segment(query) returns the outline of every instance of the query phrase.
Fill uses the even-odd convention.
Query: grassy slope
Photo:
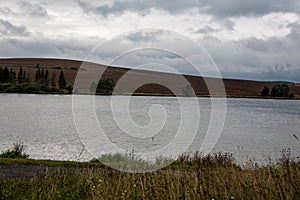
[[[285,159],[279,166],[274,166],[258,167],[254,165],[249,165],[243,169],[221,156],[216,160],[212,159],[200,160],[195,159],[189,161],[185,159],[177,161],[173,164],[161,170],[149,173],[135,174],[124,173],[104,167],[102,173],[83,173],[79,170],[74,172],[61,174],[53,173],[48,173],[42,176],[31,179],[22,179],[10,180],[0,179],[0,198],[7,199],[213,199],[231,199],[232,196],[236,199],[296,199],[300,197],[300,163],[291,162]],[[95,164],[57,161],[45,161],[10,159],[0,159],[0,164],[26,164],[56,166],[74,166],[79,168],[90,166],[95,166]],[[96,167],[102,167],[102,165],[96,165]]]

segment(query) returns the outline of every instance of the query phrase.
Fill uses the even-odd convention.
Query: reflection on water
[[[27,147],[27,152],[32,158],[41,159],[76,160],[88,160],[92,157],[87,151],[83,151],[83,146],[76,131],[72,113],[72,97],[59,95],[37,95],[15,94],[0,94],[0,101],[0,151],[11,147],[14,142],[22,141]],[[251,159],[261,163],[266,163],[269,159],[274,160],[280,156],[280,149],[291,148],[293,155],[300,155],[300,142],[293,135],[300,137],[300,101],[286,100],[240,99],[227,99],[227,115],[222,134],[213,150],[232,153],[239,163]],[[146,126],[150,121],[148,110],[154,104],[161,104],[167,112],[167,118],[164,128],[153,137],[138,139],[126,134],[120,130],[114,120],[110,107],[110,96],[96,96],[95,110],[100,124],[110,141],[123,148],[141,151],[157,150],[167,144],[174,138],[180,122],[180,107],[176,98],[170,97],[132,97],[130,104],[130,113],[134,122],[140,126]],[[197,136],[189,151],[198,151],[208,127],[210,118],[210,98],[199,98],[200,112],[200,122]],[[193,122],[193,117],[192,113],[189,120]],[[123,119],[121,112],[119,118]],[[189,101],[188,97],[183,101]],[[98,127],[94,127],[96,132]],[[82,96],[83,100],[87,97]]]

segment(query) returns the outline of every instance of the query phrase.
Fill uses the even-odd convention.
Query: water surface
[[[63,95],[0,94],[0,151],[11,148],[13,143],[20,141],[27,145],[27,152],[31,158],[40,159],[73,160],[88,160],[93,158],[84,147],[76,130],[72,112],[72,97]],[[290,148],[294,156],[300,155],[300,142],[293,135],[300,137],[300,101],[292,100],[250,99],[227,99],[227,114],[224,127],[220,137],[213,149],[214,152],[227,152],[232,153],[239,163],[243,163],[251,159],[262,164],[267,163],[269,159],[273,161],[280,157],[280,151],[285,148]],[[163,128],[154,138],[148,137],[138,139],[124,133],[117,125],[111,110],[110,96],[96,96],[95,101],[95,110],[100,124],[110,141],[124,149],[135,149],[142,152],[156,150],[167,144],[175,137],[181,118],[180,114],[181,109],[176,98],[170,97],[132,97],[130,103],[131,116],[135,123],[141,126],[146,126],[150,121],[149,112],[150,105],[158,104],[162,105],[167,113],[168,117]],[[200,113],[198,133],[189,151],[193,152],[199,150],[209,124],[211,104],[209,98],[199,98]],[[195,115],[191,114],[187,119],[192,124],[195,120]],[[120,112],[118,118],[125,121],[129,119]],[[86,109],[83,103],[82,112]],[[81,96],[83,101],[87,96]],[[98,127],[92,127],[96,132]],[[189,98],[182,99],[188,102]],[[103,151],[108,151],[101,147]]]

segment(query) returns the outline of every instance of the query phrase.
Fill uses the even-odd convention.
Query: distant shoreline
[[[126,82],[124,82],[125,86],[119,91],[120,95],[127,95],[126,86],[145,81],[150,83],[137,87],[134,96],[175,96],[170,89],[159,84],[159,80],[163,80],[163,83],[168,83],[168,85],[176,85],[179,89],[176,93],[180,93],[185,94],[179,90],[181,86],[184,91],[186,84],[186,82],[182,82],[182,78],[189,82],[191,86],[189,89],[192,89],[198,97],[210,97],[209,92],[206,82],[213,85],[218,83],[220,79],[216,78],[191,75],[180,75],[160,72],[141,70],[131,70],[128,68],[115,67],[92,63],[85,63],[102,73],[102,78],[112,79],[116,83],[130,70],[131,74]],[[50,58],[12,58],[8,59],[0,58],[0,66],[3,70],[6,66],[9,70],[13,70],[17,79],[21,66],[26,73],[25,79],[34,86],[39,83],[36,79],[37,72],[39,69],[49,72],[47,89],[42,92],[36,90],[31,94],[60,94],[67,93],[67,90],[59,91],[58,82],[59,73],[63,72],[65,77],[66,83],[72,86],[76,91],[76,87],[74,84],[79,71],[86,77],[92,77],[90,73],[95,73],[95,70],[90,71],[85,69],[80,68],[83,63],[83,61]],[[232,79],[224,78],[222,80],[227,97],[228,98],[282,99],[300,99],[300,83],[296,83],[287,81],[260,81],[250,80]],[[289,88],[289,92],[296,96],[293,98],[262,97],[260,95],[265,86],[270,90],[276,85],[282,83],[287,84]],[[82,94],[89,91],[89,82],[98,80],[86,80],[85,88],[81,88],[79,92]],[[56,86],[51,85],[52,77],[56,85]],[[17,93],[23,93],[20,89]],[[14,91],[9,91],[9,93],[14,93]],[[23,92],[27,94],[32,92]],[[19,82],[17,80],[14,84]]]
[[[125,94],[127,93],[109,95],[101,94],[95,94],[97,95],[85,93],[70,93],[72,94],[64,93],[42,93],[44,92],[38,93],[25,93],[20,92],[16,93],[6,92],[0,92],[0,94],[24,94],[47,95],[83,95],[102,96],[131,96],[150,97],[175,97],[194,98],[192,97],[180,95],[176,96],[177,95],[167,94],[149,93],[145,93]],[[221,96],[216,96],[202,95],[198,95],[194,97],[201,98],[218,98],[237,99],[262,99],[287,100],[300,100],[300,97],[295,97],[291,98],[285,97],[274,97],[250,96],[229,95],[225,96],[227,97]]]

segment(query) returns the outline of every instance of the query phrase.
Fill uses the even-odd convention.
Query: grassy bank
[[[57,166],[63,168],[71,165],[78,170],[61,173],[47,173],[31,179],[0,179],[0,199],[113,199],[234,199],[300,199],[300,162],[290,158],[287,154],[283,154],[282,158],[278,160],[278,163],[263,167],[259,167],[253,163],[250,163],[246,166],[241,167],[235,164],[233,158],[227,154],[216,154],[203,157],[198,154],[192,157],[182,156],[172,164],[167,167],[157,171],[149,173],[133,174],[121,172],[111,169],[95,162],[89,163],[84,163],[53,161],[39,161],[24,159],[0,159],[0,165],[15,164],[19,164]],[[92,168],[101,168],[101,173],[96,173],[92,172]],[[84,174],[81,170],[82,167],[90,167],[90,174],[88,169]]]

